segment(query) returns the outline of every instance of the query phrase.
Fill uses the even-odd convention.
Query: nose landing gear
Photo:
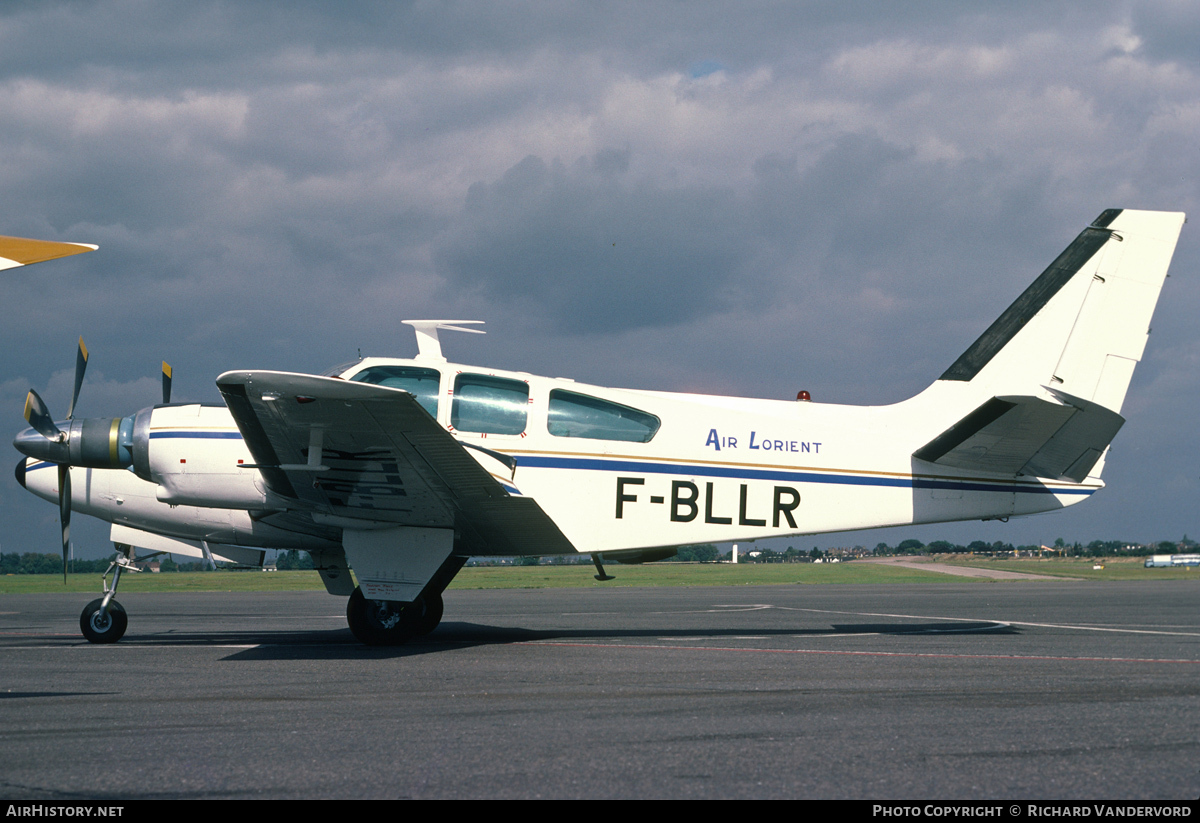
[[[122,637],[127,627],[127,616],[123,606],[111,599],[106,608],[103,597],[89,603],[82,612],[80,619],[81,632],[89,642],[99,644],[114,643]]]
[[[123,569],[132,572],[140,571],[133,565],[136,558],[136,548],[126,544],[114,544],[117,550],[116,555],[102,576],[104,596],[89,603],[80,615],[80,628],[85,638],[91,643],[100,644],[114,643],[121,639],[127,629],[128,619],[124,608],[114,599]],[[108,584],[108,575],[110,571],[113,575],[111,589]],[[163,553],[156,552],[139,560],[145,560]]]

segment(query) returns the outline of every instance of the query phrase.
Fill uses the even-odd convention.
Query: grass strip
[[[872,584],[998,582],[886,564],[849,562],[834,564],[735,564],[660,563],[637,566],[606,564],[606,571],[617,579],[603,583],[593,579],[594,567],[585,565],[545,566],[484,566],[463,568],[451,584],[450,589],[546,588],[577,587],[654,587],[727,585],[781,585]],[[123,574],[119,592],[222,591],[322,591],[324,587],[315,571],[222,571]],[[1094,561],[1056,560],[967,560],[939,561],[958,566],[1033,573],[1073,579],[1134,581],[1147,580],[1200,580],[1200,568],[1186,567],[1146,569],[1139,560],[1105,560],[1103,569],[1093,569]],[[33,593],[100,593],[99,574],[71,574],[65,587],[59,575],[8,575],[0,577],[0,594]]]

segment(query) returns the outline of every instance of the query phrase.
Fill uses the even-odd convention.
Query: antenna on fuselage
[[[462,320],[403,320],[402,323],[412,326],[416,333],[418,348],[417,360],[432,360],[442,362],[447,361],[442,353],[438,333],[438,329],[444,329],[469,333],[485,334],[482,329],[463,328],[459,325],[481,325],[486,321]]]

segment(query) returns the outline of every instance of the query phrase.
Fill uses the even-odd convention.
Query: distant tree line
[[[1146,544],[1140,544],[1117,540],[1102,541],[1096,540],[1084,545],[1078,542],[1068,545],[1061,537],[1055,540],[1053,546],[1047,548],[1062,556],[1079,557],[1148,556],[1154,554],[1188,553],[1196,551],[1197,543],[1184,535],[1180,542],[1164,541]],[[875,547],[874,554],[931,554],[954,553],[999,554],[1018,552],[1025,553],[1039,553],[1045,550],[1039,545],[1025,545],[1017,546],[999,541],[990,544],[983,541],[975,541],[965,546],[941,540],[925,544],[915,539],[906,539],[893,548],[882,542]]]
[[[276,558],[276,568],[279,570],[312,570],[314,566],[311,556],[308,552],[296,550],[281,551]]]
[[[57,554],[17,553],[0,553],[0,574],[10,575],[39,574],[62,574],[62,556]],[[109,560],[83,561],[71,561],[74,570],[88,573],[93,571],[101,573],[108,568]]]
[[[680,546],[675,556],[669,558],[670,561],[679,562],[714,562],[719,559],[720,554],[716,546],[712,544],[698,544],[694,545]]]
[[[816,547],[807,552],[789,546],[785,551],[778,551],[768,548],[755,548],[748,551],[743,549],[739,551],[738,563],[786,563],[809,562],[821,559],[826,555]]]
[[[62,555],[47,553],[0,553],[0,575],[47,574],[62,574]],[[111,558],[95,560],[72,559],[68,563],[69,572],[75,574],[103,574],[109,567]],[[184,572],[208,570],[208,566],[201,561],[182,563],[176,563],[168,554],[155,559],[160,560],[160,572]]]
[[[1052,548],[1061,556],[1076,557],[1148,556],[1155,554],[1191,553],[1200,550],[1200,544],[1184,535],[1181,540],[1142,544],[1116,540],[1090,542],[1085,546],[1078,542],[1069,545],[1061,538],[1055,540]],[[876,555],[968,553],[985,554],[1039,553],[1044,550],[1038,545],[1014,546],[1010,543],[975,541],[965,546],[941,540],[925,544],[916,539],[905,539],[893,548],[884,542],[878,543],[872,553]],[[0,575],[62,574],[62,555],[48,553],[0,553]],[[737,560],[746,563],[773,563],[806,562],[837,554],[837,550],[823,553],[816,547],[807,552],[789,546],[785,551],[754,549],[754,556],[743,550]],[[722,556],[714,544],[679,546],[677,555],[667,559],[668,562],[717,562]],[[305,550],[280,551],[275,561],[278,570],[310,570],[314,568],[311,556]],[[513,558],[513,565],[558,565],[590,563],[590,556],[525,557]],[[177,563],[168,554],[158,557],[161,572],[192,572],[210,570],[204,561]],[[108,569],[110,559],[96,560],[70,560],[70,573],[100,574]]]

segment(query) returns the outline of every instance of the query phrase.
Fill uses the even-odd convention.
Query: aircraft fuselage
[[[946,419],[969,412],[978,399],[954,386],[934,387],[907,401],[887,406],[869,407],[605,388],[564,379],[416,359],[366,358],[336,375],[345,379],[379,369],[419,372],[427,384],[422,406],[460,442],[515,459],[515,469],[475,447],[467,451],[512,494],[533,498],[582,554],[976,518],[997,518],[1050,510],[1078,502],[1104,485],[1097,479],[1083,484],[946,469],[914,460],[912,452],[938,435]],[[288,501],[274,498],[262,481],[247,447],[226,406],[188,404],[155,407],[148,419],[148,480],[127,469],[72,468],[73,509],[118,524],[184,539],[263,548],[336,548],[336,537],[269,525],[270,514],[288,508]],[[345,494],[361,504],[405,493],[384,468],[372,476],[345,483]],[[25,466],[26,487],[51,502],[59,499],[53,463],[29,459]],[[455,391],[468,392],[481,386],[486,393],[479,402],[455,401]]]

